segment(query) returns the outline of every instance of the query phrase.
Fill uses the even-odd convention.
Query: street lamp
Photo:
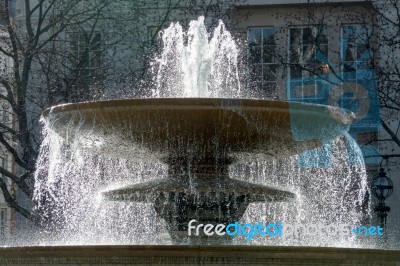
[[[393,184],[391,179],[387,176],[386,175],[383,168],[381,168],[377,177],[375,177],[372,181],[372,185],[371,187],[373,195],[379,200],[378,204],[374,209],[375,213],[376,212],[380,222],[381,226],[384,227],[386,226],[386,222],[387,212],[391,211],[390,210],[390,207],[385,205],[385,199],[387,199],[393,192]]]

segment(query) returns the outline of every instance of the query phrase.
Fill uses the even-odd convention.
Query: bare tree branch
[[[396,135],[388,126],[383,119],[382,121],[381,119],[381,123],[383,127],[386,131],[391,137],[395,143],[399,146],[400,146],[400,140]]]

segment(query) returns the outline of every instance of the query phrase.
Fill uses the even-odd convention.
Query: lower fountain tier
[[[165,179],[160,179],[138,184],[131,185],[116,189],[111,190],[103,193],[103,197],[109,200],[120,201],[129,201],[154,203],[156,211],[160,216],[166,220],[170,232],[182,231],[186,231],[189,221],[193,219],[203,223],[219,224],[217,223],[227,224],[237,221],[241,218],[250,203],[263,202],[273,202],[292,201],[296,197],[293,193],[261,185],[233,179],[229,178],[228,171],[228,165],[193,165],[188,169],[182,165],[191,165],[182,163],[181,167],[174,165],[170,167],[169,177]]]
[[[118,201],[131,201],[153,203],[160,199],[166,201],[178,199],[178,195],[189,195],[185,200],[188,204],[200,204],[207,201],[216,202],[233,196],[237,197],[241,196],[245,196],[248,202],[292,201],[296,197],[293,193],[266,186],[228,178],[211,178],[207,177],[203,178],[195,177],[190,179],[158,179],[143,183],[131,185],[116,189],[111,190],[103,193],[103,197],[109,200]]]

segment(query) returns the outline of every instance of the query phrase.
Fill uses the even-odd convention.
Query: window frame
[[[323,93],[319,91],[319,87],[323,85],[324,81],[317,72],[318,70],[317,66],[322,66],[323,61],[317,59],[317,53],[322,49],[318,49],[321,45],[326,47],[326,54],[322,55],[329,59],[329,27],[322,25],[323,27],[303,25],[292,25],[287,28],[287,47],[286,51],[287,55],[287,96],[289,100],[313,102],[311,101],[318,103],[325,100]],[[292,36],[290,31],[293,29],[301,29],[301,36],[299,45],[300,47],[299,63],[292,62],[291,57],[292,52],[291,47],[296,46],[291,43]],[[312,60],[306,61],[304,59],[304,46],[316,46],[312,56]],[[305,43],[304,41],[304,29],[311,29],[311,43]],[[292,69],[294,69],[295,65],[299,65],[301,73],[300,77],[292,78]],[[323,33],[325,41],[321,44],[316,44],[316,38],[319,33]],[[304,69],[307,64],[315,64],[313,73]],[[293,91],[292,84],[299,84]],[[300,93],[297,94],[298,87],[300,87]]]
[[[0,241],[5,241],[7,238],[7,230],[8,226],[7,223],[7,219],[8,213],[7,208],[0,208]]]
[[[371,38],[372,37],[371,30],[371,25],[353,23],[351,24],[342,24],[340,28],[340,64],[340,74],[342,79],[348,81],[359,83],[359,81],[357,73],[358,72],[364,70],[371,69],[373,68],[362,68],[364,69],[359,68],[359,65],[363,63],[363,60],[356,60],[360,58],[359,56],[358,58],[358,46],[356,46],[356,50],[355,52],[357,56],[354,61],[346,60],[347,50],[344,46],[344,27],[358,27],[355,29],[362,28],[366,28],[368,37],[368,40]],[[353,62],[355,63],[351,64],[356,66],[355,71],[355,78],[350,78],[348,77],[350,76],[346,75],[346,72],[352,72],[350,71],[345,71],[346,62]],[[369,41],[367,41],[365,47],[365,52],[372,49],[366,47],[370,46],[370,45]],[[374,55],[372,51],[369,55],[369,60],[373,61],[374,57]],[[357,34],[355,38],[356,40],[357,38]]]
[[[251,87],[255,87],[260,88],[260,91],[263,96],[271,96],[276,93],[276,89],[278,77],[278,70],[279,66],[275,59],[274,55],[277,49],[276,37],[277,31],[276,27],[272,26],[257,26],[255,27],[248,27],[247,30],[247,57],[249,64],[257,70],[253,71],[250,71],[250,79]],[[260,44],[255,46],[251,46],[250,39],[250,30],[261,30]],[[260,47],[260,55],[259,53],[260,62],[253,62],[251,58],[251,49],[254,47]],[[273,31],[269,36],[273,35],[273,43],[264,44],[264,31]],[[265,51],[266,46],[268,48],[273,48],[271,54]],[[271,60],[269,61],[264,61],[266,54]],[[274,77],[273,79],[266,79],[267,76]]]
[[[68,60],[70,65],[70,69],[76,69],[76,64],[72,62],[75,61],[79,63],[81,59],[81,50],[88,49],[88,62],[83,69],[88,77],[98,79],[102,75],[101,71],[103,63],[103,45],[102,38],[103,40],[103,35],[101,31],[94,31],[88,34],[92,38],[88,39],[84,31],[70,31],[66,32],[67,46],[68,51],[74,58]],[[98,34],[100,37],[98,42],[94,45],[90,44],[93,40]],[[98,62],[93,66],[93,59],[96,59]],[[80,44],[84,41],[84,45]],[[74,50],[76,46],[77,50]],[[95,54],[95,56],[91,55]],[[95,47],[95,49],[92,48]]]

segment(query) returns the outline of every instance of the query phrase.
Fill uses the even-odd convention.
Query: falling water
[[[126,184],[134,184],[167,177],[167,168],[163,164],[143,159],[143,153],[139,156],[133,151],[123,158],[102,154],[82,147],[83,141],[82,135],[90,135],[90,131],[71,126],[68,130],[66,140],[57,135],[53,130],[51,111],[48,118],[44,123],[44,140],[41,147],[35,178],[35,200],[38,204],[37,210],[50,222],[43,239],[34,242],[47,245],[56,244],[171,244],[167,231],[165,221],[157,216],[151,204],[128,202],[110,202],[102,200],[100,195],[103,191]],[[326,157],[333,162],[329,167],[315,168],[301,167],[300,156],[295,156],[266,160],[261,156],[254,155],[254,160],[234,165],[229,169],[232,178],[270,186],[293,192],[297,195],[297,201],[290,203],[267,203],[250,205],[240,223],[274,222],[281,221],[285,224],[347,224],[354,227],[369,221],[368,189],[366,181],[366,173],[360,149],[348,133],[329,141],[320,149],[327,152]],[[190,23],[189,29],[186,34],[177,22],[162,32],[163,51],[153,62],[155,86],[153,92],[153,97],[240,97],[242,93],[238,79],[237,58],[238,50],[230,34],[226,30],[222,22],[217,26],[211,39],[206,30],[203,17]],[[248,242],[239,237],[231,244],[270,245],[335,246],[359,246],[368,244],[359,242],[353,237],[316,237],[258,238]],[[322,160],[311,152],[306,160]],[[150,130],[142,134],[152,134]],[[118,132],[117,128],[109,131]]]

